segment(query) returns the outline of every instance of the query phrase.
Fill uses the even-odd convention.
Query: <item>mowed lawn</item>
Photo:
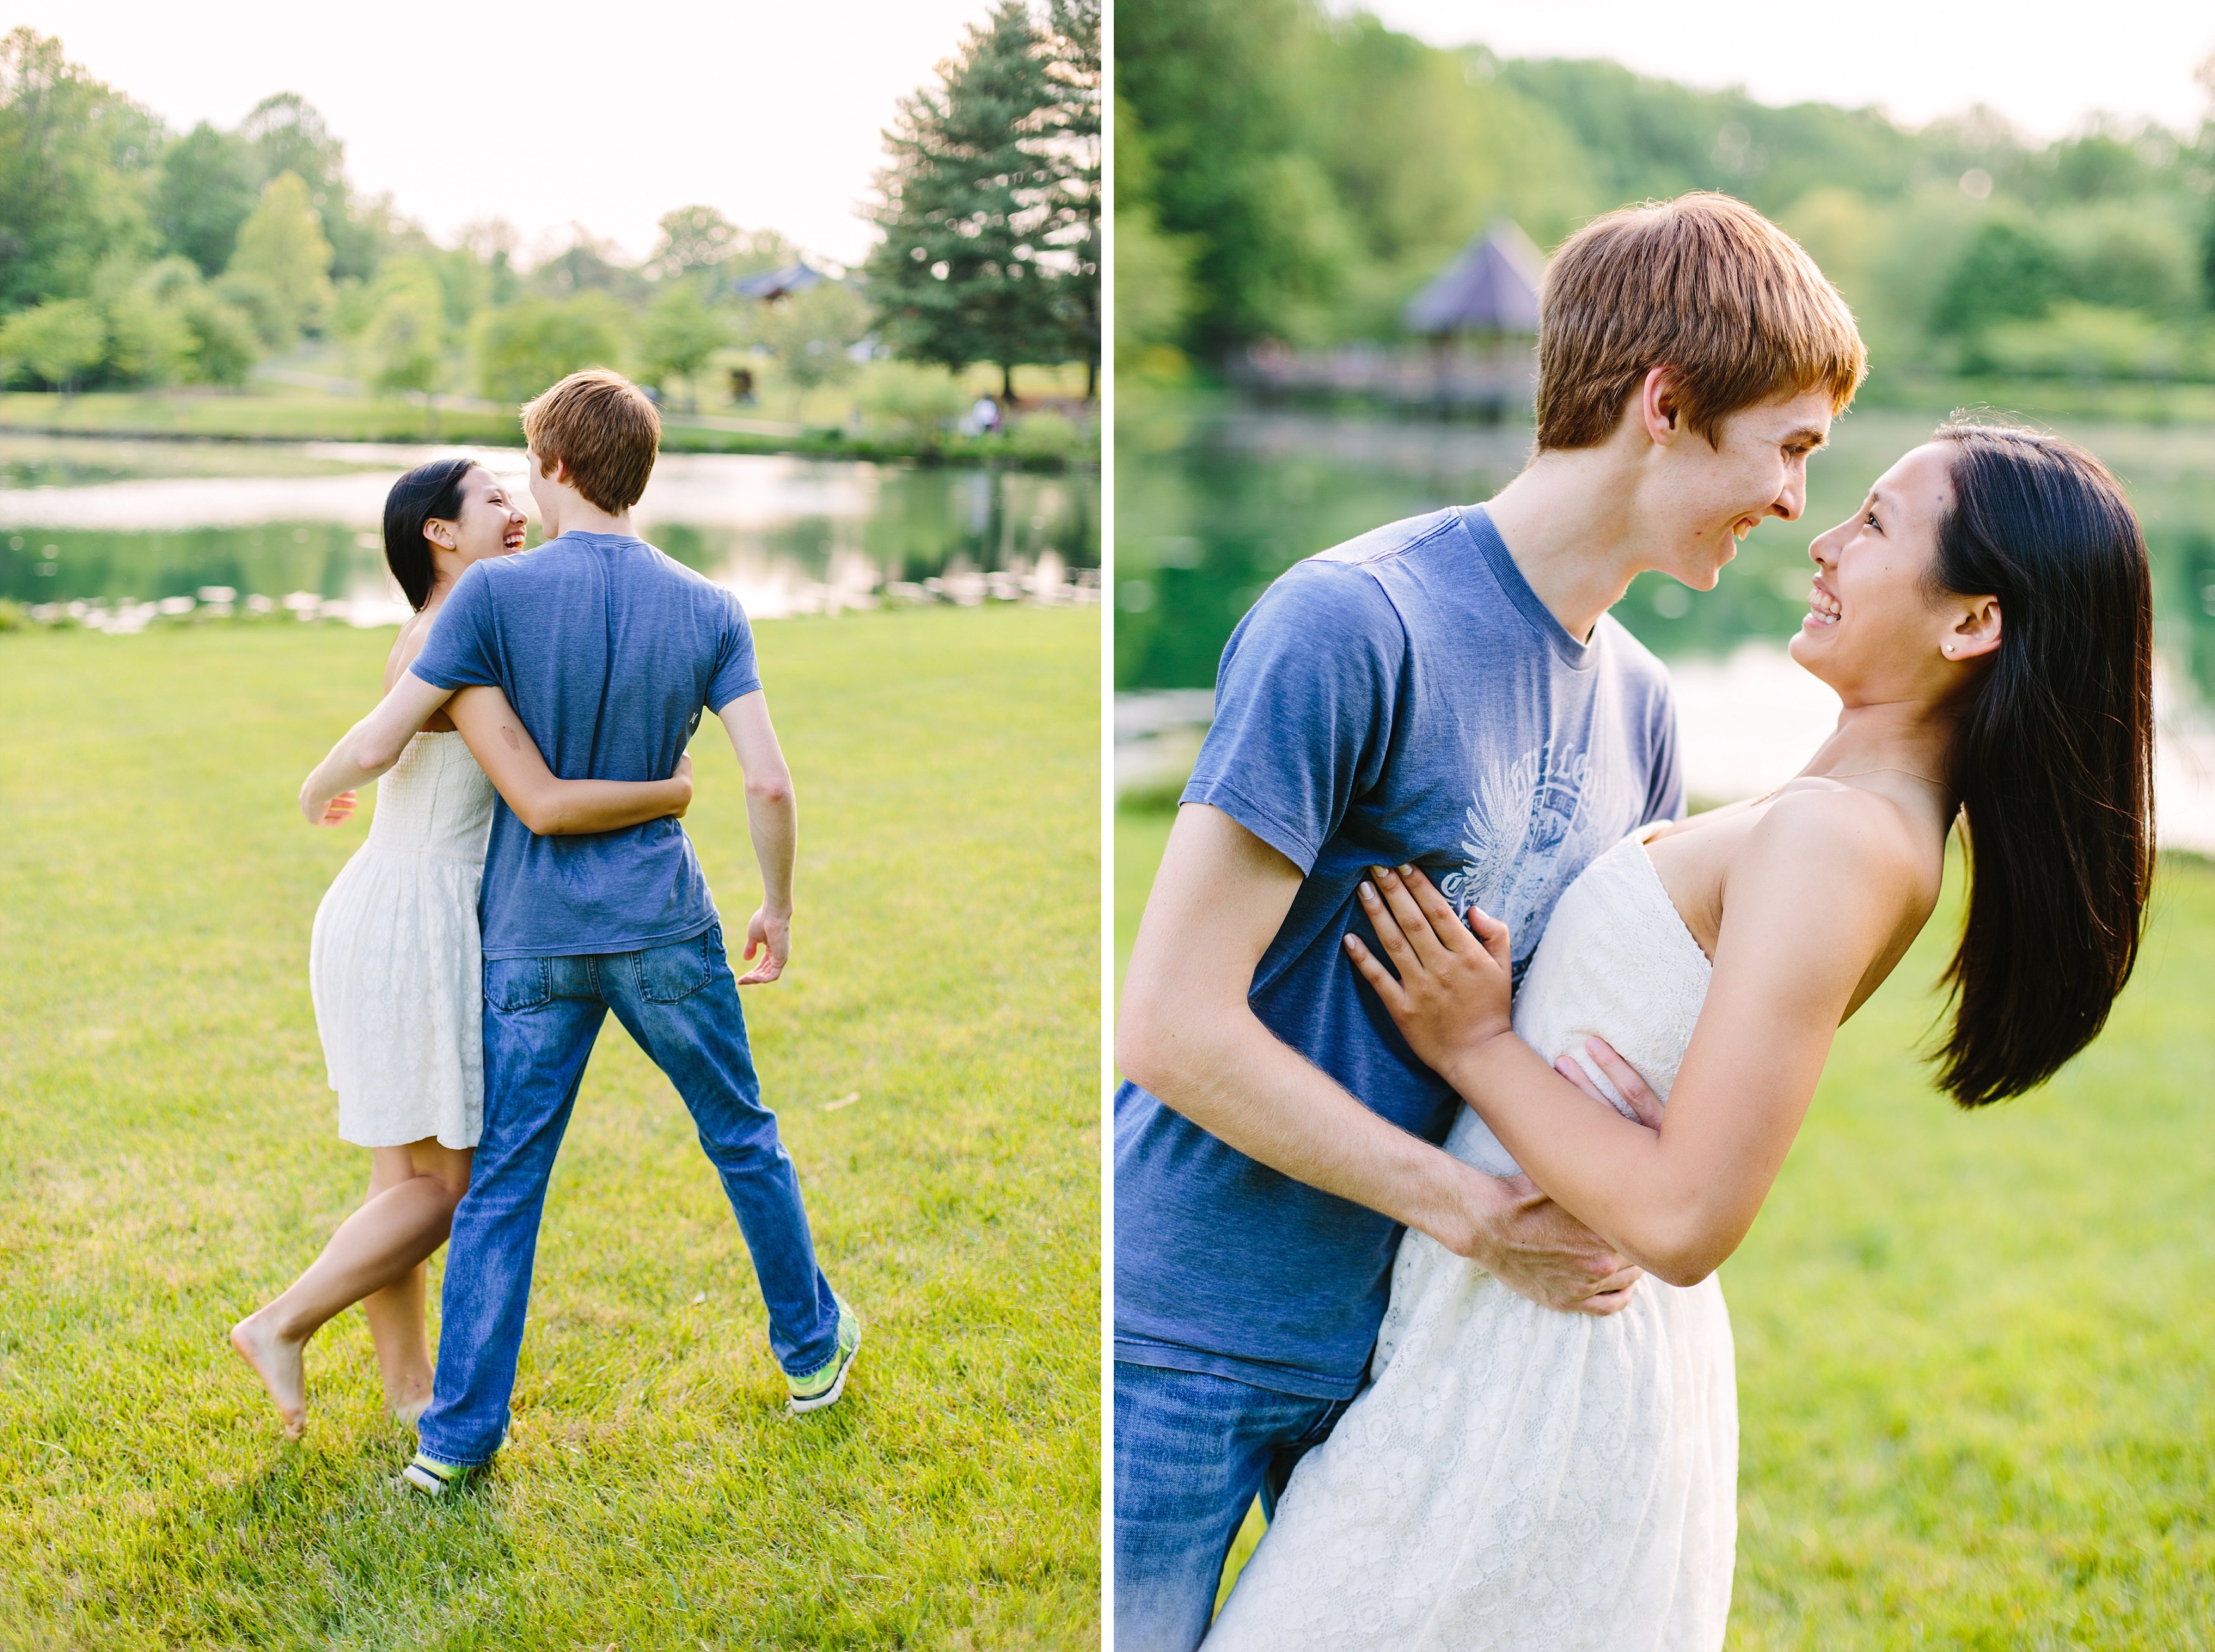
[[[770,700],[796,777],[803,824],[795,960],[783,982],[745,993],[758,1060],[804,1182],[825,1269],[867,1320],[867,1341],[843,1404],[809,1419],[788,1418],[744,1244],[678,1098],[611,1019],[588,1074],[549,1197],[510,1443],[482,1492],[437,1507],[393,1488],[413,1434],[385,1416],[361,1317],[342,1316],[310,1348],[312,1416],[305,1443],[289,1446],[224,1330],[293,1277],[361,1195],[368,1155],[336,1140],[304,973],[317,900],[364,829],[310,830],[291,802],[301,776],[373,698],[391,633],[297,625],[0,636],[0,1648],[1066,1648],[1098,1643],[1098,614],[1003,608],[779,622],[758,631]],[[736,763],[712,720],[695,746],[699,793],[687,823],[734,935],[758,898]]]
[[[1841,1033],[1806,1127],[1752,1236],[1721,1272],[1736,1330],[1742,1428],[1739,1551],[1730,1638],[1733,1649],[2026,1648],[2174,1649],[2215,1646],[2215,867],[2177,856],[2164,859],[2147,949],[2103,1036],[2044,1090],[1968,1115],[1936,1096],[1913,1053],[1933,1025],[1936,980],[1954,933],[1959,863],[1945,906],[1885,987]],[[1117,947],[1126,950],[1170,817],[1126,811],[1116,822]],[[1811,874],[1809,921],[1819,923],[1828,893]]]

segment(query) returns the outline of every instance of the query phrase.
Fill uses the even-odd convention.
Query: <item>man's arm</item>
[[[609,832],[662,817],[682,817],[691,801],[693,789],[689,756],[680,755],[673,777],[663,781],[623,782],[593,779],[564,780],[555,776],[500,687],[473,686],[458,691],[448,705],[448,714],[472,753],[515,815],[530,832],[542,837]]]
[[[455,691],[435,686],[406,672],[373,709],[343,736],[304,783],[298,798],[301,811],[310,824],[335,824],[330,808],[333,800],[354,790],[390,770],[421,725],[446,702]]]
[[[763,881],[764,901],[749,922],[744,959],[751,964],[759,949],[762,961],[739,979],[739,985],[764,984],[778,980],[789,955],[793,897],[792,879],[796,853],[797,815],[792,781],[767,710],[764,692],[757,689],[729,703],[718,711],[743,771],[750,834]]]
[[[1134,945],[1119,1017],[1116,1059],[1126,1076],[1233,1148],[1297,1180],[1365,1206],[1429,1234],[1457,1254],[1475,1259],[1520,1293],[1547,1306],[1604,1314],[1626,1305],[1638,1272],[1522,1179],[1500,1180],[1463,1164],[1380,1117],[1263,1027],[1247,1003],[1255,968],[1282,923],[1302,880],[1298,867],[1218,809],[1193,803],[1180,810]]]

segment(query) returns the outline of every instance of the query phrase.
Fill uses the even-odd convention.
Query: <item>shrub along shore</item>
[[[395,399],[322,395],[92,392],[66,397],[44,393],[0,394],[0,433],[135,439],[263,442],[340,441],[471,445],[519,448],[524,443],[518,414],[476,408],[427,407]],[[739,428],[664,411],[663,449],[671,452],[789,454],[814,458],[1053,470],[1098,466],[1097,434],[1060,418],[1019,421],[1007,435],[930,434],[820,427],[789,432]]]

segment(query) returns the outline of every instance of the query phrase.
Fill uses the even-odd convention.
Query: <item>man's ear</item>
[[[1678,395],[1674,368],[1666,365],[1650,368],[1641,381],[1636,396],[1642,424],[1649,439],[1657,445],[1667,445],[1674,441],[1684,426],[1678,407]]]

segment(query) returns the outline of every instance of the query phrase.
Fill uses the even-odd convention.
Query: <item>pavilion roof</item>
[[[1471,331],[1533,335],[1538,329],[1540,290],[1545,265],[1544,256],[1515,222],[1502,218],[1473,238],[1445,268],[1408,302],[1402,316],[1409,331],[1422,335],[1445,335]]]

